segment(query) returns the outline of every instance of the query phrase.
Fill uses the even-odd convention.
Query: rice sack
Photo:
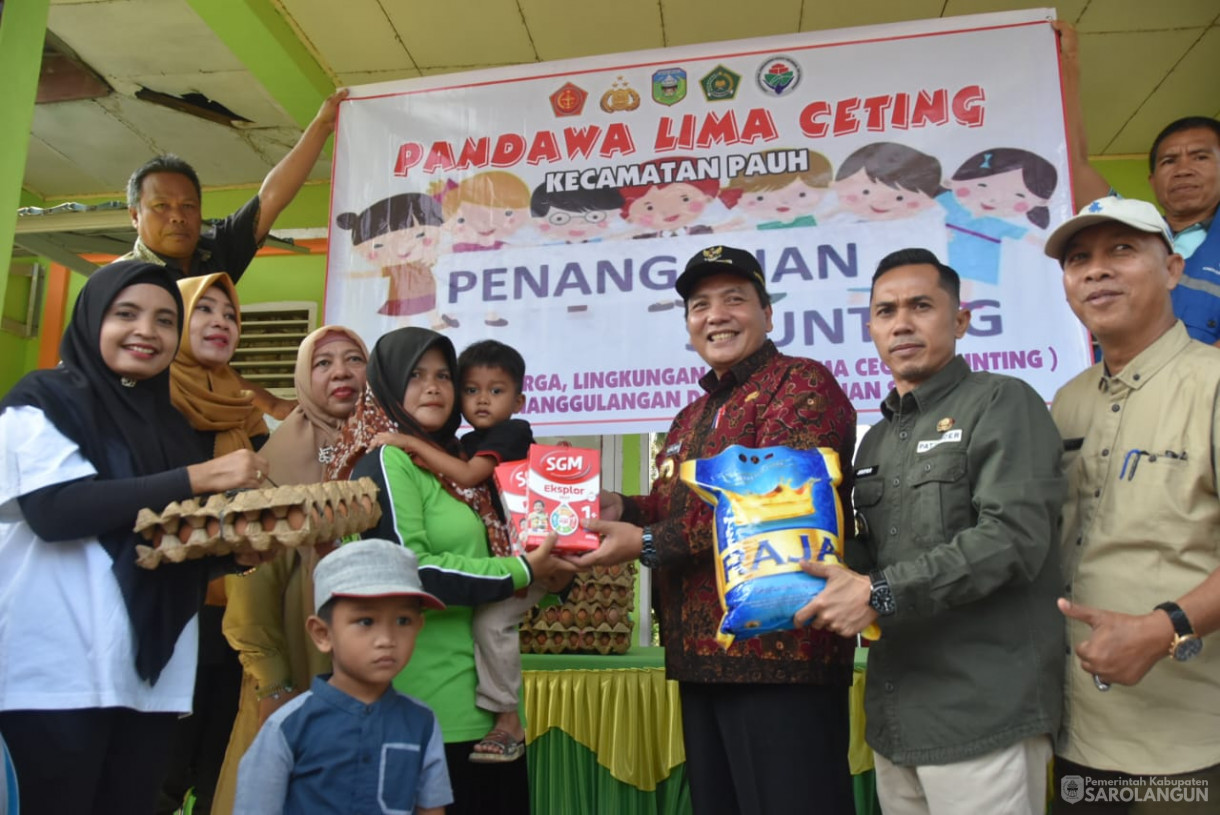
[[[713,505],[717,585],[724,614],[716,639],[726,650],[737,637],[745,638],[794,628],[793,615],[823,589],[826,580],[803,573],[799,564],[804,559],[842,563],[843,510],[835,488],[842,480],[838,452],[832,449],[794,450],[780,446],[755,449],[734,444],[712,458],[683,461],[680,476],[703,500]]]

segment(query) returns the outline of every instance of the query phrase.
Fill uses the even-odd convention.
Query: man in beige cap
[[[1069,306],[1102,346],[1102,361],[1067,383],[1055,397],[1052,413],[1064,442],[1064,469],[1070,483],[1063,516],[1064,597],[1059,600],[1076,658],[1067,663],[1063,720],[1056,752],[1056,813],[1148,813],[1135,802],[1172,801],[1174,815],[1215,811],[1207,796],[1220,793],[1220,644],[1211,643],[1220,618],[1220,350],[1191,339],[1173,311],[1170,294],[1182,275],[1183,258],[1173,250],[1172,237],[1155,207],[1143,201],[1108,197],[1093,201],[1049,236],[1045,253],[1060,262]]]

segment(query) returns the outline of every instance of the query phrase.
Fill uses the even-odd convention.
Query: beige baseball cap
[[[314,570],[315,612],[332,598],[359,598],[401,596],[417,597],[425,607],[441,610],[445,609],[445,604],[433,595],[423,590],[418,573],[418,558],[412,550],[394,542],[382,539],[369,539],[344,544],[320,561]]]
[[[1173,245],[1173,237],[1166,222],[1153,204],[1142,200],[1124,198],[1117,196],[1108,196],[1096,200],[1083,207],[1076,216],[1067,220],[1054,230],[1046,240],[1044,251],[1047,256],[1061,263],[1066,245],[1079,231],[1091,226],[1110,221],[1122,223],[1140,231],[1161,235],[1171,252],[1175,251]]]

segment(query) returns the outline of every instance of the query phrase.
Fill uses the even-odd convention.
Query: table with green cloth
[[[623,655],[523,655],[523,694],[533,815],[567,815],[574,812],[595,815],[687,815],[692,812],[686,774],[678,683],[665,679],[662,647],[638,647]],[[852,735],[849,756],[855,789],[857,815],[879,815],[875,790],[872,753],[864,742],[863,687],[867,650],[857,649],[854,683],[851,692]]]

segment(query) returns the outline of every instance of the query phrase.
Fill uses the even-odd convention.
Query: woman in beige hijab
[[[231,278],[223,272],[181,279],[177,284],[185,306],[178,351],[170,367],[170,400],[199,436],[201,450],[208,458],[217,458],[241,449],[257,451],[268,438],[263,411],[254,404],[253,395],[230,364],[240,340],[241,324],[237,292]],[[195,789],[195,813],[209,813],[213,793],[237,706],[242,670],[237,657],[221,633],[226,581],[219,577],[209,583],[204,607],[199,614],[199,657],[192,716],[179,721],[163,790],[164,805],[181,801],[189,789]],[[265,487],[266,465],[260,455],[263,466],[255,475]]]
[[[313,610],[312,575],[319,554],[311,547],[290,550],[249,577],[227,581],[229,604],[224,619],[224,634],[239,653],[244,669],[240,705],[216,791],[213,813],[231,812],[239,762],[264,720],[276,709],[308,687],[313,676],[330,670],[329,660],[315,649],[305,632],[305,620]],[[345,420],[350,416],[364,391],[367,348],[355,332],[338,326],[323,326],[308,336],[299,348],[294,379],[299,404],[272,435],[260,453],[270,462],[270,480],[279,485],[320,482]]]

